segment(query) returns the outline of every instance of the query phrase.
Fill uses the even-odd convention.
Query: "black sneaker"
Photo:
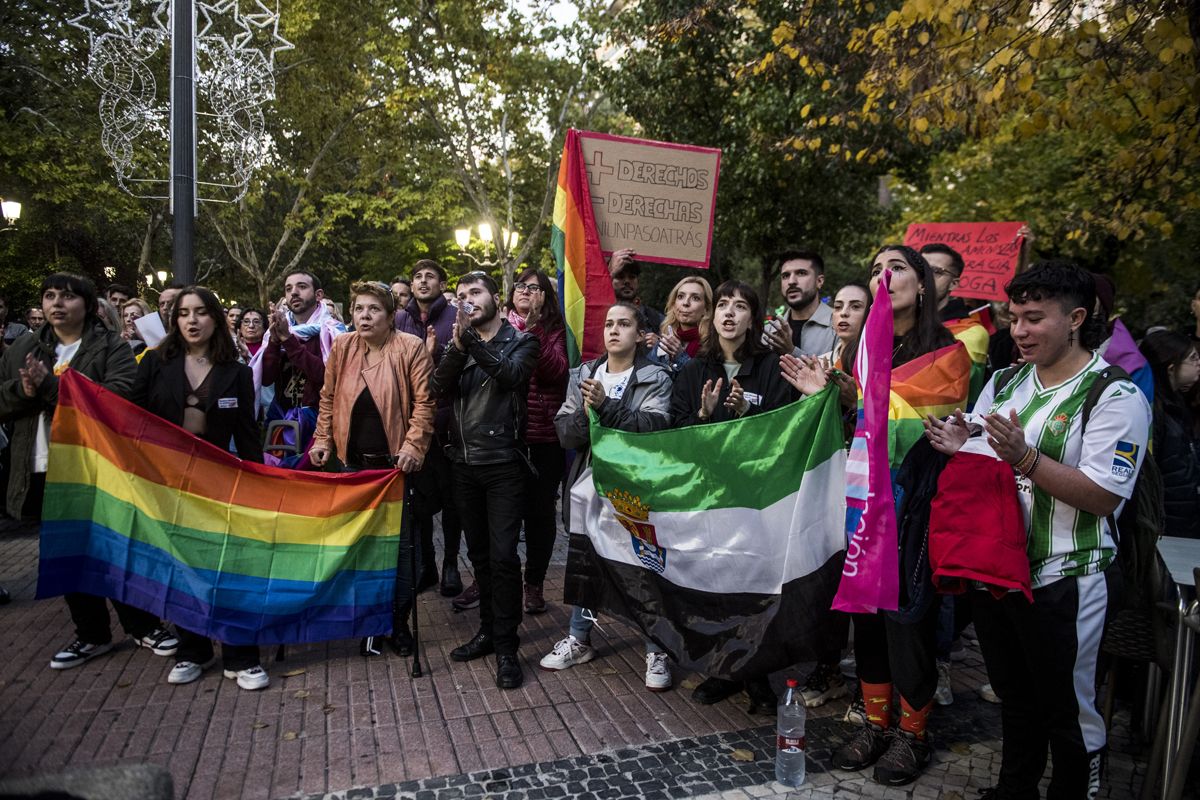
[[[873,778],[877,783],[888,786],[899,786],[913,782],[931,761],[932,749],[927,734],[924,740],[910,733],[897,729],[887,732],[887,749],[876,763]]]
[[[832,757],[832,764],[835,768],[848,771],[859,771],[877,762],[888,749],[887,731],[870,723],[858,728],[849,741],[835,751]]]
[[[383,655],[382,644],[385,637],[377,636],[369,636],[361,639],[360,644],[360,655],[364,657],[377,657]]]
[[[0,605],[8,604],[11,600],[11,596],[9,592],[2,586],[0,586]]]
[[[150,649],[156,656],[172,656],[177,652],[179,644],[177,637],[164,627],[159,626],[143,637],[134,637],[134,641],[137,646]]]
[[[846,696],[849,690],[837,664],[822,664],[818,663],[808,677],[802,689],[802,695],[806,706],[810,708],[818,707],[831,700]]]
[[[111,650],[113,646],[111,642],[102,644],[89,644],[77,639],[53,656],[49,666],[53,669],[67,669],[82,665],[87,661]]]

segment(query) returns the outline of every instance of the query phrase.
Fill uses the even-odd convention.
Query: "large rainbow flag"
[[[893,472],[898,469],[914,443],[924,434],[923,420],[928,413],[938,418],[948,416],[958,407],[966,413],[972,367],[972,359],[962,342],[955,343],[927,354],[892,370],[888,417],[889,427],[888,437],[890,462]]]
[[[551,233],[551,248],[557,262],[559,282],[568,334],[566,344],[572,365],[595,358],[603,352],[602,336],[604,319],[608,308],[615,301],[609,272],[601,251],[588,185],[588,178],[578,130],[568,129],[560,164]]]
[[[185,628],[229,644],[282,644],[386,634],[390,629],[403,504],[403,475],[397,471],[373,471],[337,475],[291,471],[245,462],[167,422],[69,370],[60,379],[58,405],[54,415],[41,535],[38,598],[79,591],[117,599],[161,616]]]

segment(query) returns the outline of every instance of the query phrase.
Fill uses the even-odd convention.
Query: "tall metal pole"
[[[194,251],[193,246],[196,204],[195,137],[195,71],[194,0],[172,0],[171,158],[171,209],[173,217],[173,270],[175,281],[190,285],[195,279]]]

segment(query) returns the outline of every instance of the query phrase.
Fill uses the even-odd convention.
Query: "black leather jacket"
[[[459,351],[451,341],[433,373],[432,383],[435,394],[450,400],[453,410],[446,453],[454,463],[493,464],[527,459],[525,436],[528,383],[540,353],[540,344],[537,337],[518,331],[503,320],[493,339],[484,342],[474,329],[469,329],[461,336],[467,352]]]

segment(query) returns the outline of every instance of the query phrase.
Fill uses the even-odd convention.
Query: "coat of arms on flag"
[[[619,489],[613,489],[606,493],[613,506],[616,519],[631,535],[631,541],[635,555],[646,567],[660,574],[664,573],[666,566],[666,550],[658,545],[654,525],[649,523],[649,507],[642,502],[641,498]]]

